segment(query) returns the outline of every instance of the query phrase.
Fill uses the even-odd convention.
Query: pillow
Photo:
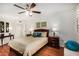
[[[68,40],[65,44],[66,48],[68,48],[70,50],[75,51],[79,51],[79,43],[77,43],[77,42],[72,40]]]
[[[41,37],[41,32],[34,32],[33,35],[35,37]]]
[[[41,34],[42,37],[47,37],[47,32],[42,32],[42,36]]]

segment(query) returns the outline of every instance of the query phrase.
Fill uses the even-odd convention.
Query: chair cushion
[[[66,48],[68,48],[70,50],[75,51],[79,51],[79,43],[77,43],[77,42],[72,40],[68,40],[65,44]]]

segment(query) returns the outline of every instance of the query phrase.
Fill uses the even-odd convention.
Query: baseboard
[[[1,45],[0,46],[1,47],[5,45],[8,45],[8,43],[5,44]]]

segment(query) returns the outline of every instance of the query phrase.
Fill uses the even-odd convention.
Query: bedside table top
[[[26,36],[32,36],[32,34],[26,34]]]
[[[60,38],[57,36],[49,36],[49,38]]]
[[[48,37],[48,40],[52,40],[50,39],[57,40],[55,39],[59,40],[59,37],[55,36],[56,37],[51,36],[53,37]]]

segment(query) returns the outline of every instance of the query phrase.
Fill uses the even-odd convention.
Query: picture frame
[[[47,27],[47,22],[45,21],[41,22],[36,22],[36,28],[40,28]]]
[[[10,23],[6,22],[6,32],[9,32],[9,24]]]
[[[36,23],[36,28],[40,28],[41,27],[41,23],[39,22]]]
[[[2,21],[0,21],[0,33],[3,33],[4,31],[4,22]]]
[[[46,27],[47,26],[47,22],[41,22],[41,27]]]

